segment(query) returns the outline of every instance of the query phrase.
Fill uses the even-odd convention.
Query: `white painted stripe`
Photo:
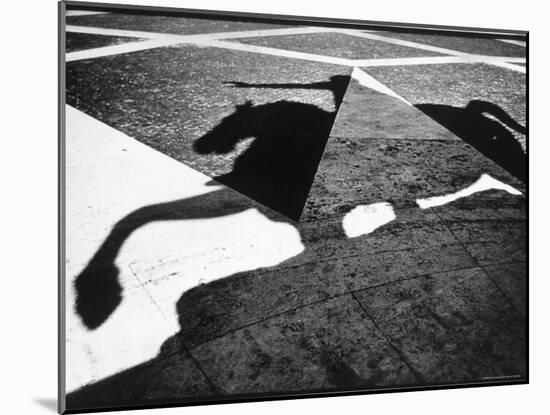
[[[377,80],[360,69],[356,67],[353,70],[351,77],[357,81],[362,85],[369,88],[386,95],[391,96],[400,100],[408,105],[412,105],[412,104],[397,94],[392,90]]]
[[[66,11],[66,17],[75,16],[79,16],[94,15],[105,14],[109,14],[109,12],[92,11],[76,10],[70,10]]]
[[[525,74],[526,72],[526,67],[518,65],[514,65],[513,63],[492,61],[494,62],[491,62],[492,65],[501,67],[519,72]]]
[[[109,46],[68,53],[66,55],[66,62],[71,62],[81,60],[128,53],[161,47],[170,46],[175,44],[182,43],[177,39],[154,39],[145,41],[125,43],[118,45]]]
[[[259,30],[253,30],[236,32],[214,33],[196,35],[199,37],[203,37],[209,40],[220,40],[242,38],[258,37],[281,36],[295,35],[319,33],[323,33],[332,32],[333,30],[329,28],[315,27],[295,27],[293,28],[265,29]]]
[[[499,41],[507,43],[512,44],[523,47],[526,47],[526,43],[525,41],[521,41],[510,39],[496,39]]]
[[[195,44],[205,46],[215,47],[234,50],[264,54],[274,56],[284,57],[324,63],[347,66],[354,66],[353,61],[348,59],[307,53],[302,52],[292,51],[260,46],[229,42],[219,41],[213,40],[215,41],[210,41],[194,42]]]
[[[454,56],[441,56],[437,57],[421,57],[399,58],[375,59],[359,59],[353,61],[354,66],[366,67],[387,66],[423,65],[430,64],[439,64],[454,63],[471,62],[471,59],[466,59],[462,57]]]
[[[162,33],[149,32],[126,30],[114,29],[91,27],[84,26],[66,25],[66,31],[68,32],[89,34],[102,35],[122,37],[132,37],[148,39],[164,39],[173,37],[173,35]],[[179,38],[182,36],[174,35]]]
[[[466,188],[451,194],[423,199],[417,199],[418,206],[422,209],[444,205],[452,202],[458,199],[472,195],[476,193],[494,189],[503,190],[513,195],[523,195],[520,191],[494,178],[487,174],[482,174],[476,182]]]

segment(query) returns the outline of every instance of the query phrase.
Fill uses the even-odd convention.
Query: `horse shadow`
[[[223,217],[255,207],[270,220],[295,224],[299,219],[328,139],[338,109],[342,101],[350,77],[336,76],[327,81],[310,84],[257,84],[230,82],[233,86],[241,88],[294,88],[331,90],[334,96],[335,111],[326,111],[314,105],[284,100],[256,106],[250,100],[235,107],[234,113],[226,117],[215,127],[193,143],[193,149],[200,154],[230,154],[240,141],[253,137],[251,144],[236,160],[231,172],[215,177],[208,185],[223,184],[229,189],[216,190],[205,195],[141,207],[118,221],[85,268],[77,277],[74,284],[77,296],[75,310],[87,328],[93,330],[101,326],[122,302],[122,290],[115,261],[124,242],[136,230],[151,222]],[[525,132],[524,128],[514,121],[504,111],[494,104],[472,100],[466,108],[421,103],[418,108],[519,178],[525,181],[525,168],[520,166],[525,162],[525,154],[513,136],[501,122],[519,132]],[[213,308],[212,293],[225,293],[231,281],[247,277],[246,273],[232,275],[216,281],[190,289],[182,294],[176,305],[181,331],[173,337],[166,340],[162,348],[169,348],[184,337],[194,341],[196,323],[188,323],[194,319],[223,319],[226,311]],[[122,373],[70,394],[73,402],[85,401],[94,402],[110,390],[128,389],[125,381],[129,378]],[[327,372],[341,387],[368,386],[375,384],[375,379],[361,381],[351,369],[327,359]],[[250,198],[234,197],[234,190]],[[496,117],[500,122],[487,117],[486,113]],[[342,229],[338,237],[346,238]],[[114,402],[120,398],[113,395]]]
[[[309,84],[247,84],[240,82],[231,83],[236,87],[248,87],[326,89],[333,93],[335,111],[326,111],[314,105],[284,100],[256,106],[249,101],[235,107],[235,111],[207,133],[193,143],[194,150],[200,154],[227,154],[233,152],[239,142],[250,137],[254,138],[251,144],[236,160],[231,172],[215,177],[208,185],[217,185],[221,183],[251,199],[236,197],[229,189],[217,190],[205,195],[146,206],[138,209],[118,221],[84,269],[75,279],[74,286],[76,293],[75,311],[87,328],[92,330],[101,326],[122,302],[122,288],[118,279],[119,271],[114,263],[123,244],[135,230],[152,222],[163,221],[216,218],[241,212],[253,206],[271,220],[293,223],[298,221],[322,155],[338,108],[350,77],[337,74],[325,82]]]

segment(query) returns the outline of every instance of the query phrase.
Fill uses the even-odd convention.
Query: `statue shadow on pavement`
[[[251,137],[255,137],[248,148],[236,159],[232,172],[216,177],[212,184],[221,183],[253,199],[257,204],[242,197],[234,197],[235,193],[228,189],[218,190],[201,196],[141,207],[117,222],[104,242],[75,281],[74,285],[77,295],[75,310],[88,329],[92,330],[101,326],[117,308],[123,298],[115,261],[124,241],[137,229],[151,222],[221,217],[256,207],[271,220],[293,223],[298,221],[324,150],[335,117],[349,80],[349,76],[334,76],[329,81],[310,84],[253,84],[231,82],[237,88],[284,88],[327,89],[333,92],[336,111],[332,112],[325,111],[314,105],[288,101],[280,101],[257,106],[249,101],[236,107],[234,113],[225,118],[211,131],[194,142],[193,149],[199,154],[224,154],[232,152],[239,141]],[[465,108],[428,104],[417,105],[418,108],[524,182],[526,174],[526,155],[507,127],[524,134],[525,129],[494,104],[472,100]],[[165,342],[162,349],[169,349],[183,337],[196,344],[199,339],[192,336],[197,323],[186,324],[203,313],[202,317],[212,320],[227,318],[226,311],[207,299],[227,291],[230,281],[245,275],[240,273],[183,292],[176,306],[182,331]],[[84,403],[93,404],[113,398],[113,403],[122,400],[121,391],[126,389],[128,402],[139,400],[126,380],[135,377],[136,371],[148,366],[148,362],[85,387],[69,395],[69,401],[76,405]],[[357,386],[366,387],[373,383],[368,380],[361,380],[343,363],[326,358],[328,375],[333,379],[340,379],[339,386],[345,388]],[[483,114],[490,114],[506,125],[487,117]],[[335,368],[342,368],[335,373],[330,373]]]

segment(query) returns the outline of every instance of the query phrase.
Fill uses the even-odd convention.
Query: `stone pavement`
[[[446,37],[406,38],[420,47],[377,40],[377,34],[362,31],[344,51],[340,45],[348,33],[312,33],[238,38],[232,44],[269,48],[251,51],[192,45],[174,46],[79,60],[67,63],[67,261],[67,343],[68,409],[145,405],[261,394],[368,389],[526,379],[526,193],[523,146],[524,96],[491,87],[506,79],[521,86],[526,75],[505,66],[521,55],[517,46],[484,38],[472,46]],[[229,21],[222,25],[191,19],[107,14],[69,17],[68,23],[85,27],[140,31],[134,37],[148,36],[144,31],[182,35],[268,29],[257,23]],[[392,59],[448,57],[445,47],[456,49],[453,58],[461,59],[479,44],[486,56],[496,51],[511,58],[475,63],[369,66]],[[434,68],[463,68],[469,91],[453,90],[461,80],[444,69],[444,82],[430,71]],[[450,122],[448,112],[474,126],[475,135]],[[337,60],[298,55],[275,56],[275,48],[291,53],[324,54]],[[124,46],[116,36],[89,45]],[[516,124],[503,117],[496,107],[509,114]],[[490,88],[472,93],[474,85]]]

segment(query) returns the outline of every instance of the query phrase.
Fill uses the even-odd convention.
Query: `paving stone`
[[[265,318],[327,297],[324,285],[313,273],[303,272],[316,267],[314,265],[304,266],[299,269],[293,269],[284,265],[264,270],[260,272],[254,271],[232,275],[205,285],[200,285],[185,292],[179,299],[176,306],[180,327],[180,335],[184,343],[189,346],[193,346],[249,324],[254,323]]]
[[[511,301],[515,308],[524,314],[527,312],[527,280],[528,276],[527,271],[527,264],[524,262],[519,262],[517,263],[510,263],[487,266],[484,267],[484,269],[495,284],[503,291],[507,298]]]
[[[374,253],[357,257],[340,258],[318,264],[312,272],[326,285],[326,291],[330,294],[337,294],[389,283],[421,275],[444,271],[471,267],[476,265],[466,250],[461,245],[444,245],[436,247]]]
[[[316,254],[325,259],[353,255],[363,255],[383,251],[436,247],[440,245],[458,243],[456,239],[437,215],[429,211],[422,211],[418,208],[400,209],[395,210],[396,219],[376,229],[367,235],[351,238],[345,236],[342,224],[342,218],[355,206],[351,205],[339,205],[335,203],[335,206],[318,211],[314,211],[315,215],[310,215],[311,221],[303,222],[298,226],[304,245],[312,248]],[[327,219],[317,220],[320,215],[331,217]],[[307,257],[307,250],[303,255]],[[333,208],[338,213],[333,213]]]
[[[415,377],[363,313],[350,295],[291,312],[230,334],[195,348],[191,351],[208,375],[219,389],[228,394],[274,392],[299,392],[320,390],[364,388],[405,385],[416,382]]]
[[[442,54],[434,52],[425,51],[405,46],[389,45],[383,42],[337,33],[315,33],[313,34],[303,34],[288,36],[273,36],[239,39],[238,41],[242,43],[321,55],[351,59],[372,59],[429,56],[441,56]]]
[[[181,351],[165,358],[157,358],[87,386],[67,395],[67,410],[84,410],[123,407],[175,403],[189,403],[211,396],[215,393],[207,380],[186,352]]]
[[[206,285],[200,285],[185,292],[177,302],[177,310],[181,329],[180,334],[183,341],[190,346],[205,342],[220,335],[280,313],[335,295],[339,295],[349,291],[436,271],[461,268],[474,265],[472,259],[460,245],[438,246],[437,248],[375,253],[369,256],[360,255],[324,260],[320,255],[316,261],[301,263],[302,258],[297,257],[278,267],[233,275]],[[295,267],[288,265],[298,263]]]
[[[429,383],[484,381],[506,376],[524,378],[526,372],[525,321],[512,307],[481,269],[475,268],[421,277],[377,288],[369,289],[354,294],[377,325],[397,349],[401,351],[410,364],[424,376]]]
[[[350,239],[343,235],[340,220],[302,223],[298,227],[305,250],[281,264],[227,276],[223,279],[195,287],[185,292],[178,288],[186,278],[186,274],[179,275],[176,267],[168,267],[164,273],[168,276],[158,283],[164,293],[181,293],[177,306],[182,338],[187,345],[196,345],[219,335],[282,312],[331,296],[366,287],[416,275],[443,270],[474,266],[471,258],[435,214],[413,209],[398,213],[398,220],[367,236]],[[158,304],[165,304],[164,298],[152,284],[146,283],[145,287]],[[174,301],[168,301],[168,312],[173,306]],[[175,288],[168,290],[166,284]],[[138,277],[143,273],[137,270]]]

